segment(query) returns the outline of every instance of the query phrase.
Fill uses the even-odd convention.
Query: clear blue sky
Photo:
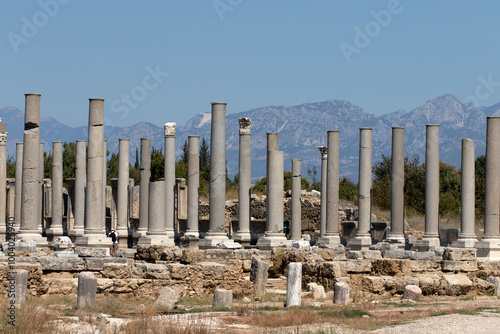
[[[399,5],[392,1],[287,1],[251,0],[163,1],[81,1],[71,0],[13,1],[1,0],[0,5],[0,106],[24,107],[24,92],[42,93],[41,112],[71,126],[84,125],[88,122],[88,97],[104,98],[107,124],[121,126],[147,121],[159,125],[171,120],[181,125],[199,112],[210,112],[210,101],[227,101],[228,114],[268,105],[294,105],[331,99],[347,99],[370,113],[383,114],[402,109],[410,110],[429,99],[449,93],[485,106],[500,102],[500,1],[400,1]],[[154,78],[149,72],[162,71]],[[352,53],[346,58],[346,47]],[[489,78],[494,84],[483,84]]]

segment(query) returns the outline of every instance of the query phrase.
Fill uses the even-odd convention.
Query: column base
[[[390,234],[386,237],[388,238],[384,240],[383,241],[388,243],[392,245],[396,245],[400,250],[404,250],[406,242],[404,235],[400,234]]]
[[[139,239],[145,237],[147,233],[147,230],[138,230],[133,233],[133,238],[135,239]]]
[[[128,243],[129,233],[128,229],[117,229],[116,231],[118,234],[118,240],[119,248],[128,248]]]
[[[46,238],[41,235],[41,233],[32,233],[23,231],[19,231],[19,232],[16,236],[16,241],[22,240],[25,241],[29,242],[33,241],[35,242],[37,246],[44,246],[48,247],[48,242]]]
[[[371,236],[367,235],[369,236],[357,236],[354,238],[349,240],[347,247],[348,248],[353,251],[357,251],[368,250],[369,248],[372,244]]]
[[[460,238],[457,240],[452,242],[451,247],[458,248],[473,248],[477,247],[474,245],[478,242],[477,239],[473,238]]]
[[[71,240],[73,241],[78,237],[80,237],[84,235],[84,230],[83,228],[81,229],[74,229],[68,232],[68,236],[73,239]]]
[[[137,245],[152,245],[171,246],[175,246],[174,239],[169,238],[167,235],[146,235],[146,236],[139,239]]]
[[[199,242],[200,240],[198,235],[200,234],[196,232],[186,232],[186,234],[182,237],[181,238],[181,243],[184,247],[192,249],[199,249]]]
[[[219,232],[207,232],[205,238],[199,240],[199,248],[202,249],[215,249],[217,245],[218,244],[222,242],[230,242],[230,240],[226,234],[227,233]]]
[[[259,239],[257,243],[257,247],[262,250],[270,250],[274,248],[281,247],[288,247],[290,246],[292,242],[291,240],[287,240],[285,234],[283,233],[266,232],[264,236],[260,238]]]
[[[483,239],[475,243],[475,247],[477,250],[477,258],[481,257],[484,260],[500,260],[500,238],[498,239]]]
[[[108,248],[112,246],[112,243],[111,238],[107,237],[104,233],[102,234],[85,234],[84,236],[78,237],[77,237],[75,241],[75,245],[80,246],[86,247],[103,248]]]
[[[168,230],[164,232],[166,233],[166,235],[173,240],[175,239],[175,231],[173,230]]]
[[[425,252],[432,251],[430,250],[437,248],[435,247],[440,247],[440,241],[438,237],[425,237],[420,240],[419,240],[413,245],[412,250],[420,252]]]
[[[234,241],[239,243],[243,246],[250,246],[251,242],[251,236],[250,232],[238,232],[234,235],[233,239]]]
[[[316,241],[316,245],[321,246],[335,246],[341,244],[340,236],[338,235],[326,235],[323,237],[319,238],[317,242]]]
[[[54,241],[57,237],[62,236],[64,235],[64,231],[62,227],[56,227],[52,228],[52,227],[48,229],[47,228],[45,234],[46,232],[47,237],[52,237],[52,238]]]

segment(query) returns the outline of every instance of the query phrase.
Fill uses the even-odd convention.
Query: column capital
[[[246,134],[250,134],[251,132],[251,119],[249,118],[239,118],[239,134],[241,135]]]
[[[327,146],[317,146],[316,148],[320,151],[322,158],[322,159],[326,159],[327,158],[327,154],[328,150],[327,151]]]
[[[164,135],[167,136],[175,136],[176,130],[176,123],[174,122],[169,122],[164,124]]]
[[[6,145],[7,141],[8,133],[6,132],[0,132],[0,145]]]

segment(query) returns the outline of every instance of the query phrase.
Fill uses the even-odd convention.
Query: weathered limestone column
[[[461,175],[461,231],[458,240],[452,242],[452,247],[465,248],[474,248],[477,241],[474,229],[475,223],[475,154],[474,141],[470,139],[462,139]]]
[[[185,234],[185,238],[190,248],[195,248],[198,246],[199,232],[198,226],[199,220],[199,148],[199,136],[188,136],[188,197],[187,220],[187,230]]]
[[[39,170],[38,168],[40,186],[39,189],[39,194],[40,194],[38,206],[40,213],[40,219],[38,228],[41,233],[46,227],[45,214],[45,206],[47,205],[46,200],[46,186],[44,178],[44,143],[39,143]]]
[[[166,232],[169,237],[173,239],[175,235],[174,231],[175,217],[175,138],[176,122],[171,122],[164,124],[164,150],[165,148],[164,157],[164,167],[165,195],[165,204],[166,208],[165,215],[166,222],[165,223]]]
[[[22,162],[23,158],[23,143],[16,143],[16,164],[15,177],[16,181],[15,186],[15,222],[14,227],[17,233],[20,227],[21,217],[22,195],[22,174],[23,166]]]
[[[428,124],[426,127],[426,151],[425,162],[426,166],[425,171],[426,178],[425,201],[425,232],[423,238],[415,243],[414,249],[420,251],[427,251],[440,246],[439,233],[439,125],[435,124]]]
[[[46,234],[54,240],[58,237],[64,235],[63,226],[63,167],[62,163],[63,147],[63,142],[53,142],[52,159],[52,215],[50,228],[46,229]]]
[[[404,249],[405,244],[404,227],[404,147],[404,127],[392,127],[392,141],[391,164],[391,231],[386,240],[391,243],[397,244],[399,248]]]
[[[103,188],[102,217],[102,227],[105,232],[106,230],[106,224],[107,198],[107,192],[106,194],[107,188],[107,140],[103,140],[103,148],[102,165],[103,171],[102,184]]]
[[[317,147],[321,154],[321,183],[320,206],[320,238],[324,238],[326,231],[326,211],[327,205],[326,201],[327,195],[327,151],[328,151],[326,146],[321,146]]]
[[[286,303],[286,307],[297,306],[301,306],[301,300],[302,278],[302,263],[298,262],[292,262],[288,264],[287,287]]]
[[[6,127],[7,123],[0,123],[0,237],[2,241],[5,240],[6,230],[7,232],[6,217],[7,191],[7,173],[6,150],[7,136]]]
[[[251,215],[251,122],[250,118],[239,118],[239,166],[238,203],[238,230],[234,237],[234,240],[245,246],[249,246],[251,239],[250,229]]]
[[[139,207],[139,225],[137,230],[134,234],[134,238],[140,238],[145,236],[148,229],[148,221],[149,199],[149,187],[151,175],[150,167],[151,167],[151,138],[141,138],[140,163],[140,184]]]
[[[103,224],[105,193],[103,185],[104,181],[103,165],[105,161],[104,142],[104,99],[89,99],[89,115],[88,138],[87,177],[85,197],[85,226],[84,235],[76,239],[75,243],[80,246],[97,247],[106,248],[111,246],[111,239],[106,236]]]
[[[371,197],[372,175],[372,128],[360,128],[359,166],[358,197],[359,197],[358,222],[358,229],[356,233],[356,237],[350,240],[348,246],[350,246],[351,250],[367,250],[371,244],[371,237],[370,233],[371,223]]]
[[[209,206],[209,230],[204,239],[200,240],[199,244],[200,248],[215,248],[218,243],[229,241],[225,227],[225,205],[226,171],[226,103],[212,102],[211,136],[210,149],[210,183]]]
[[[278,151],[279,149],[279,134],[277,133],[267,133],[267,145],[266,166],[266,178],[268,174],[269,176],[269,166],[267,162],[270,160],[269,155],[269,151]],[[269,183],[267,183],[266,186],[266,198],[270,197],[269,196],[269,186],[268,188]]]
[[[117,226],[116,230],[119,236],[119,241],[120,247],[127,247],[128,245],[129,224],[128,205],[128,196],[129,174],[129,139],[119,139],[119,157],[118,176],[117,199]]]
[[[266,216],[267,220],[266,225],[266,231],[263,237],[259,238],[256,246],[261,249],[271,249],[274,247],[282,246],[291,244],[291,241],[287,240],[283,230],[284,183],[283,175],[284,171],[284,155],[282,151],[272,150],[268,150],[267,173],[267,191],[268,195],[266,199]]]
[[[39,227],[40,223],[41,188],[42,186],[39,177],[39,166],[40,132],[39,128],[40,120],[40,94],[25,94],[25,121],[23,157],[22,188],[21,217],[19,234],[16,239],[31,240],[36,241],[37,245],[47,245],[46,239],[42,237]]]
[[[77,309],[81,309],[86,306],[90,306],[95,303],[96,299],[97,287],[97,280],[92,272],[81,272],[78,276],[78,286],[77,305]]]
[[[350,289],[348,284],[344,282],[336,282],[334,286],[334,304],[348,304],[349,302],[349,291]]]
[[[233,295],[232,290],[218,289],[217,288],[214,292],[213,307],[216,308],[225,308],[230,309],[232,304],[232,299]]]
[[[26,301],[27,290],[28,278],[29,274],[27,270],[21,269],[13,269],[9,274],[9,282],[12,282],[14,289],[13,293],[11,293],[9,288],[8,299],[8,305],[14,304],[16,308],[20,308]]]
[[[339,144],[339,130],[332,130],[327,132],[327,149],[328,147],[327,156],[327,174],[326,181],[327,185],[326,196],[326,231],[324,236],[318,240],[317,245],[332,246],[340,245],[339,226]]]
[[[301,159],[292,159],[292,174],[291,197],[291,240],[297,240],[301,239]]]
[[[146,236],[139,239],[138,245],[153,245],[174,246],[174,240],[166,235],[165,228],[165,209],[164,205],[165,201],[165,185],[163,180],[149,183],[149,197],[148,202],[149,206],[148,221],[148,230]]]
[[[489,260],[500,260],[500,254],[499,216],[500,212],[499,204],[500,202],[500,173],[499,169],[500,163],[500,117],[487,117],[486,149],[485,202],[484,235],[480,242],[476,242],[477,256],[485,258]]]
[[[75,175],[74,206],[74,223],[73,230],[67,233],[70,236],[75,237],[79,237],[83,236],[84,232],[85,206],[85,198],[86,176],[86,140],[77,140],[76,143]]]

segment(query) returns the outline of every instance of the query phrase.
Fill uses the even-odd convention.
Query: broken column
[[[79,237],[83,236],[84,232],[85,206],[85,198],[86,176],[86,140],[77,140],[76,142],[75,177],[74,200],[74,225],[72,231],[69,232],[68,235],[74,237]]]
[[[23,147],[23,143],[16,143],[16,158],[15,181],[16,179],[15,188],[15,206],[14,213],[15,220],[14,227],[17,233],[20,227],[21,216],[22,198],[22,173]]]
[[[20,228],[17,239],[30,240],[36,241],[37,245],[47,245],[46,239],[42,237],[39,227],[40,223],[41,206],[41,183],[39,177],[39,157],[42,152],[39,152],[40,146],[40,131],[39,127],[40,121],[40,94],[25,94],[26,105],[25,110],[24,151],[23,153],[22,192],[21,215]]]
[[[371,197],[372,175],[372,128],[360,128],[359,166],[358,196],[359,200],[358,219],[358,229],[355,238],[351,239],[348,244],[351,250],[367,250],[371,243],[371,237],[370,233],[371,223]]]
[[[349,286],[347,283],[343,282],[336,282],[334,286],[334,304],[348,304],[349,302]]]
[[[301,159],[292,159],[292,173],[291,196],[291,240],[301,240]]]
[[[320,146],[316,148],[321,152],[321,183],[320,206],[320,238],[323,238],[325,236],[326,228],[326,211],[327,205],[326,201],[327,195],[327,156],[328,148],[325,146]]]
[[[251,239],[250,229],[251,215],[251,122],[250,118],[239,118],[239,162],[238,205],[238,230],[233,239],[243,245],[249,246]]]
[[[500,212],[499,204],[500,202],[500,174],[498,166],[500,165],[500,117],[487,117],[486,150],[485,192],[485,206],[484,233],[482,239],[475,244],[477,251],[477,256],[490,260],[500,260],[500,254],[499,216]]]
[[[452,247],[463,248],[474,248],[477,241],[474,229],[475,223],[475,156],[474,141],[470,139],[462,139],[461,175],[461,231],[458,240],[452,242]]]
[[[269,265],[263,260],[254,256],[252,258],[250,276],[250,281],[254,283],[255,293],[256,297],[261,297],[265,294],[266,290],[266,284],[268,279],[268,275]]]
[[[87,177],[85,196],[85,224],[84,235],[76,239],[75,243],[80,246],[97,247],[101,247],[109,250],[107,247],[111,246],[111,239],[106,236],[103,224],[105,194],[103,184],[104,173],[103,172],[103,165],[105,164],[104,139],[104,99],[89,99],[89,115],[88,138]]]
[[[46,229],[46,234],[52,238],[52,241],[56,239],[64,234],[63,227],[63,167],[62,163],[63,147],[63,142],[53,142],[52,159],[52,211],[50,228]]]
[[[232,290],[218,289],[217,288],[214,292],[213,307],[216,308],[231,308],[232,302]]]
[[[191,249],[198,247],[199,232],[198,227],[199,219],[198,214],[199,216],[199,136],[188,136],[188,198],[187,221],[187,230],[184,236],[185,241]]]
[[[173,239],[175,235],[174,231],[175,215],[175,136],[176,122],[170,122],[165,124],[164,125],[164,170],[165,192],[165,220],[166,218],[165,226],[166,232],[169,237]]]
[[[26,301],[27,292],[28,276],[28,271],[23,269],[14,269],[10,271],[8,280],[9,284],[8,293],[8,305],[15,305],[15,308],[20,308]]]
[[[146,236],[139,239],[138,245],[151,245],[174,246],[174,240],[167,236],[165,230],[165,209],[164,205],[165,201],[165,188],[164,181],[157,181],[149,183],[149,197],[148,202],[149,206],[148,221],[148,230]]]
[[[426,136],[425,175],[425,232],[423,238],[415,243],[413,249],[420,251],[427,251],[440,246],[439,233],[439,125],[435,124],[428,124],[426,127]]]
[[[116,214],[117,212],[117,225],[116,232],[118,232],[120,248],[121,247],[127,248],[128,244],[129,219],[128,210],[128,196],[129,174],[129,139],[119,139],[119,155],[118,176]]]
[[[5,235],[7,231],[6,216],[7,192],[7,171],[6,148],[7,140],[6,123],[0,123],[0,237],[3,242]]]
[[[327,185],[326,196],[326,228],[325,235],[316,242],[320,245],[331,246],[340,245],[339,226],[339,130],[333,130],[328,132],[327,143],[328,152],[327,150],[327,167],[326,165],[327,172],[326,181]]]
[[[134,234],[134,238],[140,238],[145,236],[148,229],[148,218],[149,198],[148,200],[149,192],[149,186],[151,175],[150,167],[151,167],[151,138],[141,138],[140,163],[140,184],[139,207],[139,225],[137,230]]]
[[[88,306],[92,306],[96,302],[97,284],[97,280],[92,272],[81,272],[78,276],[78,286],[77,305],[77,309],[82,309]]]
[[[200,248],[215,248],[218,243],[225,242],[229,242],[226,231],[225,224],[225,199],[226,177],[226,103],[212,102],[211,134],[210,151],[210,190],[209,199],[209,230],[204,239],[200,240],[199,244]]]
[[[292,262],[288,264],[287,286],[286,303],[286,307],[299,306],[301,305],[302,275],[302,263],[298,262]]]
[[[399,248],[404,249],[405,244],[404,227],[404,147],[404,127],[392,127],[392,142],[391,165],[391,231],[387,238],[388,242],[396,244]]]

